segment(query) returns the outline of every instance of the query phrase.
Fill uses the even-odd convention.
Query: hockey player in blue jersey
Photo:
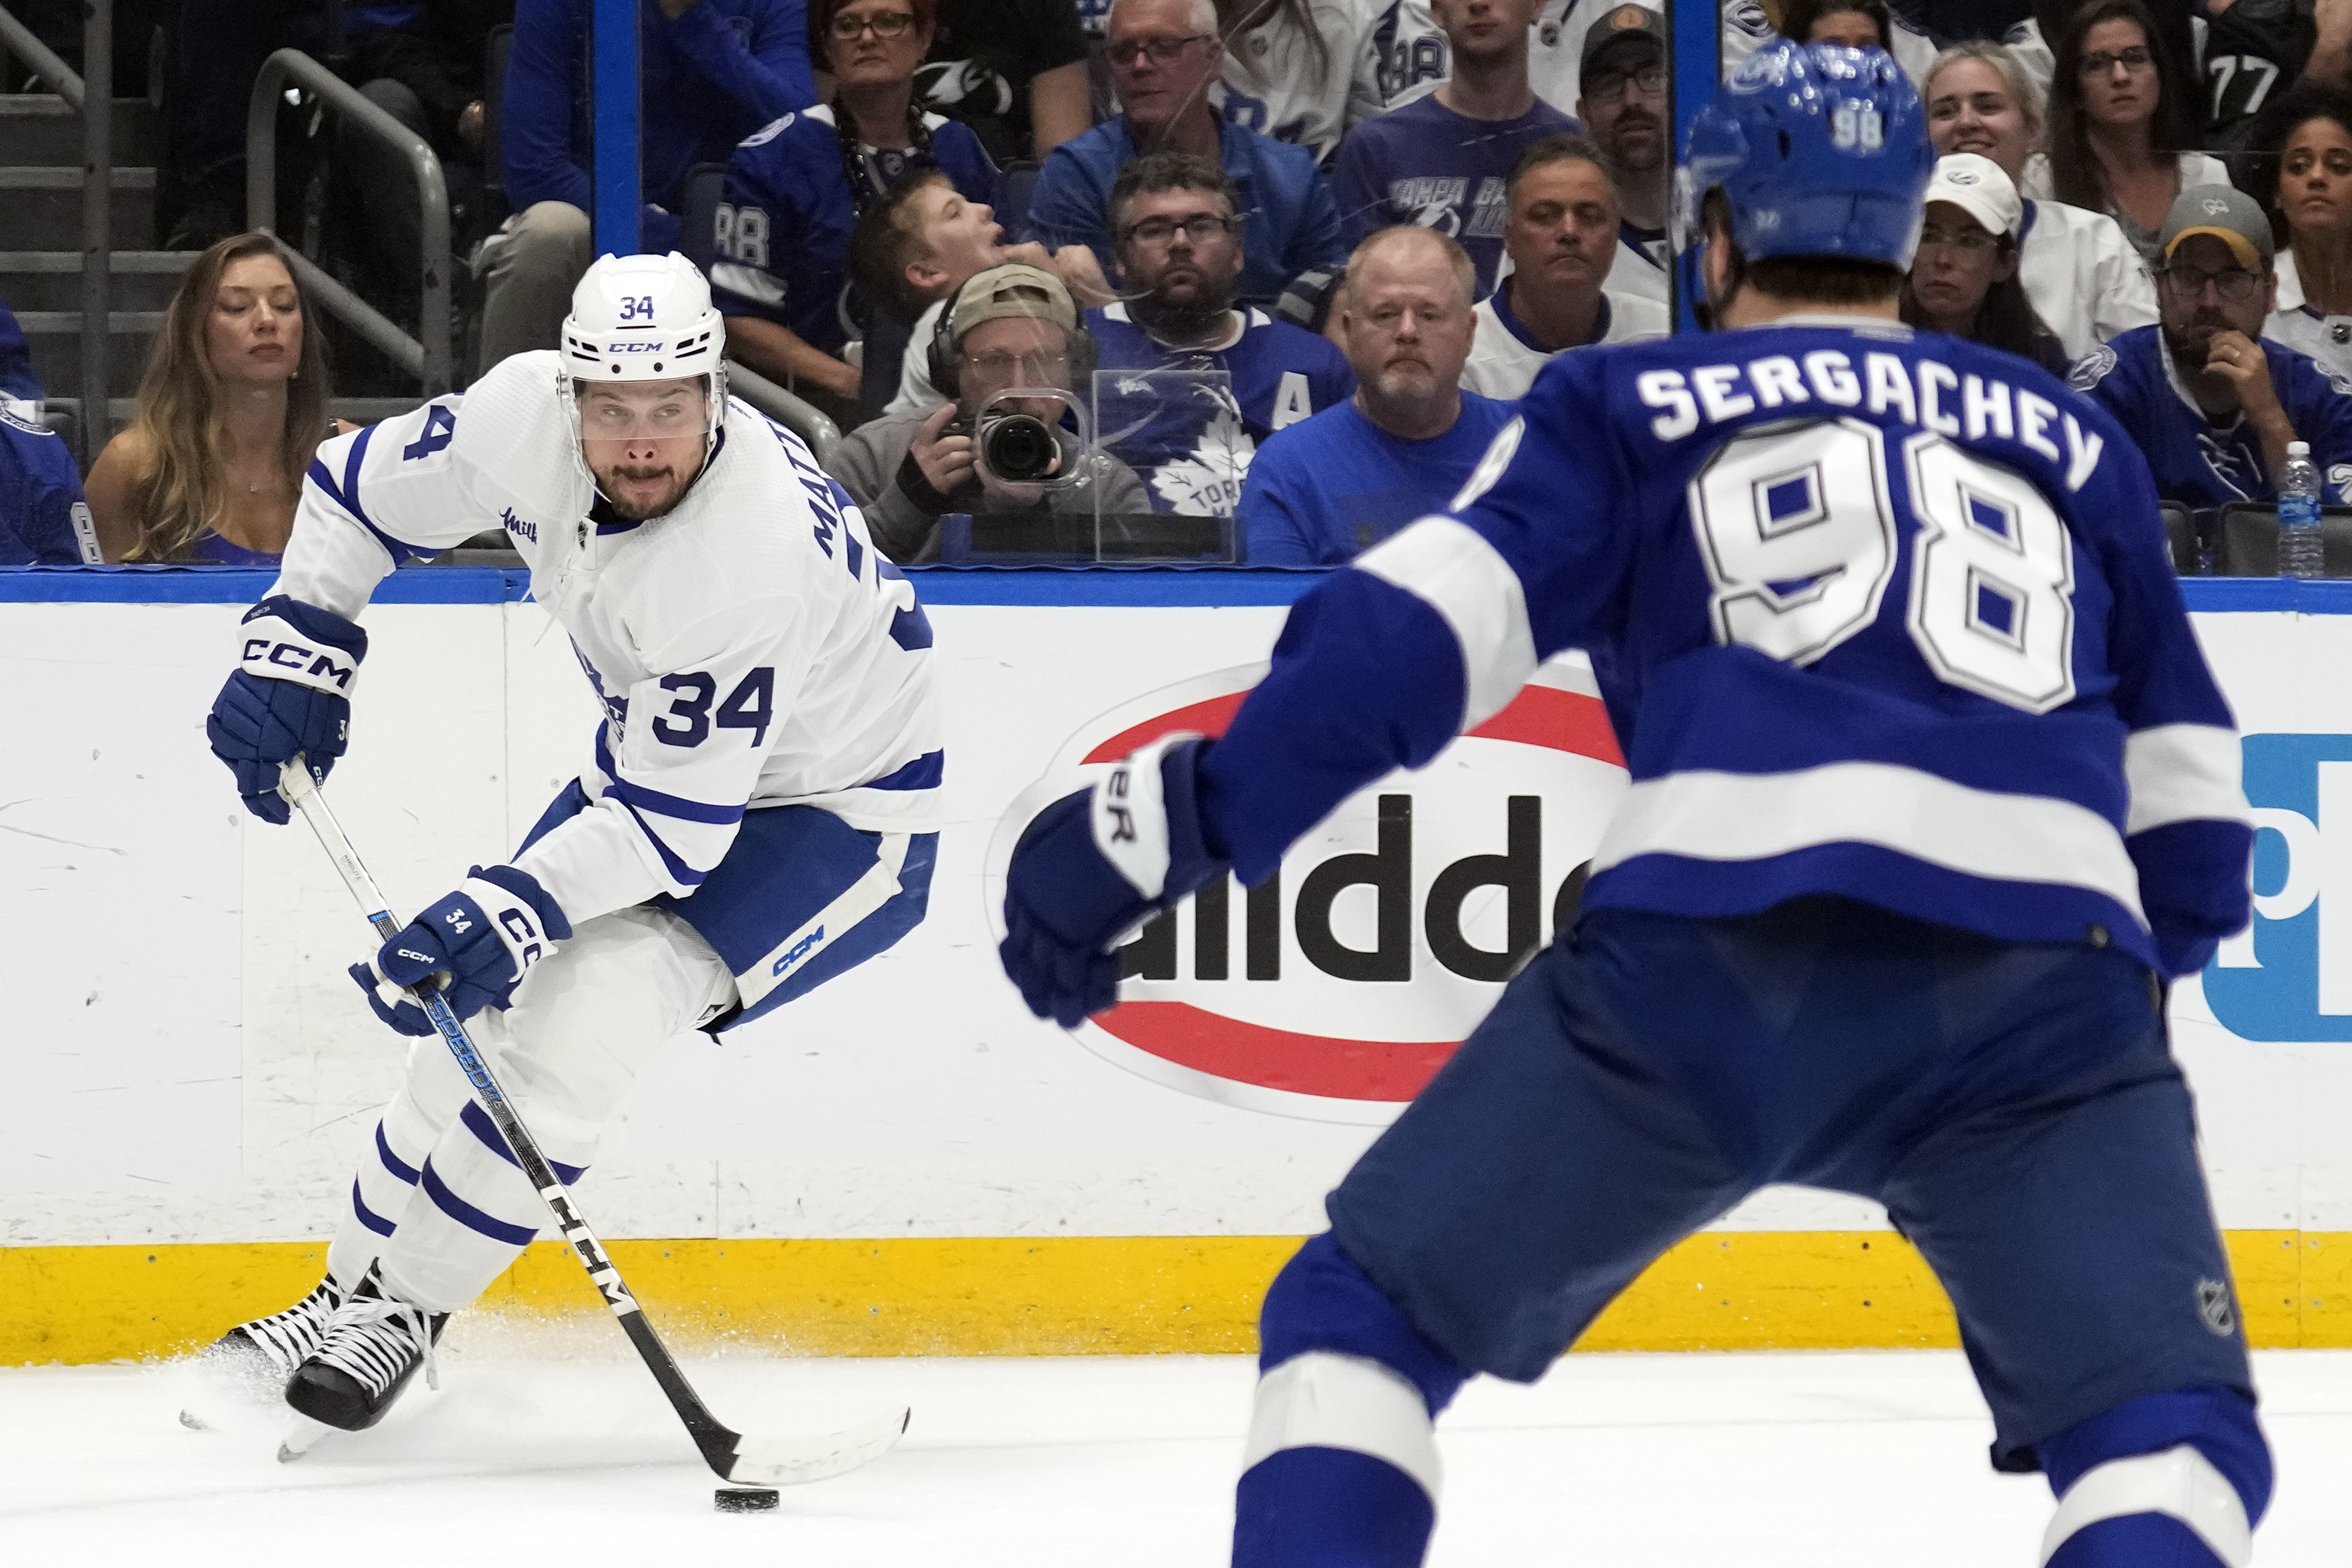
[[[1440,1488],[1432,1422],[1473,1373],[1534,1380],[1652,1259],[1766,1184],[1810,1184],[1880,1200],[1946,1286],[1994,1424],[1996,1468],[2044,1473],[2060,1501],[2040,1560],[2050,1568],[2242,1568],[2272,1488],[2240,1324],[2162,1013],[2164,981],[2193,972],[2247,916],[2250,835],[2233,729],[2170,577],[2147,467],[2108,416],[2028,363],[1896,321],[1931,162],[1916,91],[1884,53],[1776,43],[1742,64],[1691,130],[1688,197],[1718,333],[1581,353],[1550,364],[1450,508],[1380,544],[1298,601],[1263,681],[1220,740],[1157,741],[1027,825],[1009,870],[1003,962],[1033,1009],[1070,1025],[1116,999],[1118,937],[1228,868],[1252,885],[1339,802],[1398,766],[1418,766],[1507,704],[1545,657],[1589,649],[1633,779],[1595,856],[1580,920],[1512,980],[1494,1011],[1328,1199],[1331,1226],[1281,1270],[1263,1306],[1261,1381],[1237,1497],[1235,1568],[1408,1568],[1423,1561]]]

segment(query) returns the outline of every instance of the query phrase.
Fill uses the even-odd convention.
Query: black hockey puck
[[[774,1488],[719,1488],[714,1494],[714,1505],[719,1512],[752,1512],[775,1510],[779,1504],[779,1492]]]

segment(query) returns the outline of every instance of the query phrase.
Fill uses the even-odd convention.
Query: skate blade
[[[299,1459],[316,1447],[337,1429],[295,1412],[291,1417],[291,1426],[281,1442],[278,1454],[278,1463],[290,1463]]]

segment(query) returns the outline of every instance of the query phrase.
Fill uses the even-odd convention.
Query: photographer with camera
[[[901,565],[937,560],[940,521],[950,514],[1149,512],[1151,509],[1140,480],[1126,465],[1091,452],[1062,425],[1065,414],[1079,406],[1095,351],[1068,289],[1053,273],[1024,263],[1005,263],[977,273],[963,284],[941,316],[929,347],[932,381],[954,401],[935,409],[884,416],[851,432],[834,451],[829,468],[861,508],[876,542]],[[1082,474],[1070,473],[1073,460],[1087,465]],[[1034,389],[1034,398],[1001,395]]]

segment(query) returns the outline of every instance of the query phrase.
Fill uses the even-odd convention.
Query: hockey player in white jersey
[[[569,635],[604,713],[580,770],[507,864],[476,868],[352,973],[383,1021],[414,1037],[435,1033],[401,988],[439,976],[563,1181],[575,1181],[641,1066],[674,1033],[744,1023],[889,946],[921,919],[929,895],[942,763],[929,626],[910,585],[872,545],[857,510],[797,438],[725,395],[722,322],[696,268],[675,254],[601,258],[577,288],[560,350],[515,355],[459,395],[322,446],[309,474],[280,578],[240,626],[238,658],[206,729],[253,813],[282,824],[279,765],[299,755],[321,780],[341,752],[368,637],[356,623],[378,582],[401,563],[500,524],[530,566],[535,598]],[[436,1037],[415,1046],[402,1089],[373,1130],[320,1286],[295,1306],[229,1331],[216,1355],[283,1388],[294,1409],[332,1428],[373,1426],[430,1354],[447,1315],[471,1302],[533,1237],[542,1205]]]

